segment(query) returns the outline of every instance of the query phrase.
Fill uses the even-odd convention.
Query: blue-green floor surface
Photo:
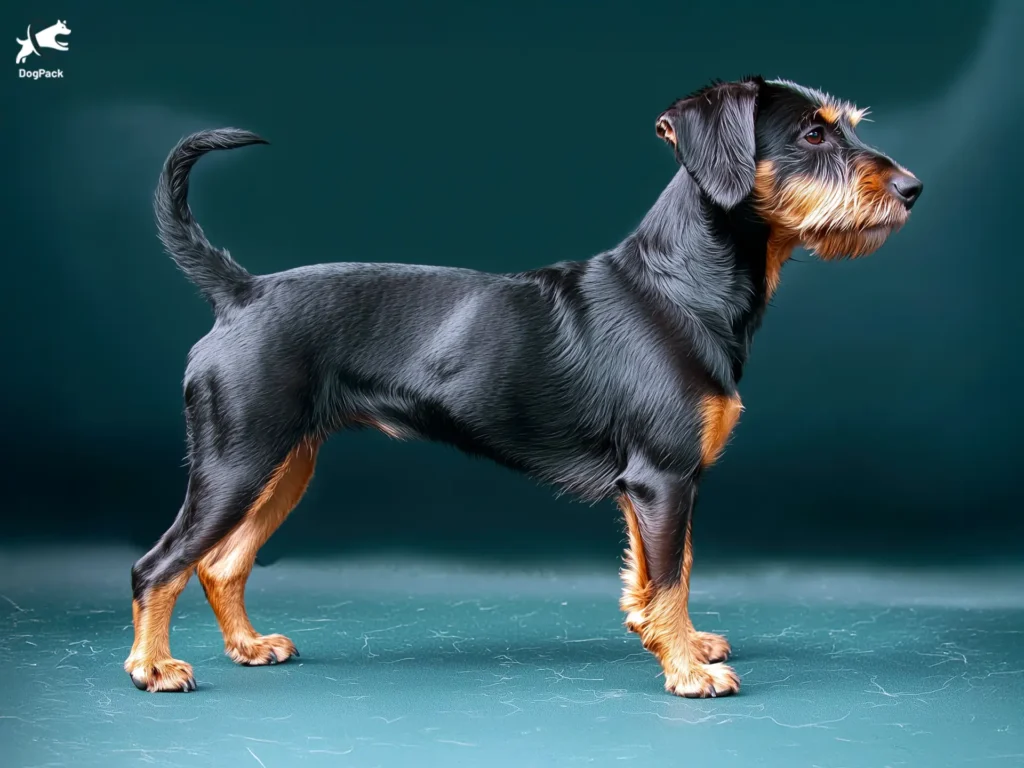
[[[128,574],[136,553],[122,551],[0,553],[0,766],[251,766],[541,766],[646,764],[655,766],[922,767],[1024,765],[1024,570],[957,572],[763,568],[729,572],[694,570],[692,613],[697,628],[727,634],[743,686],[738,697],[686,701],[663,693],[659,666],[622,624],[615,573],[490,571],[440,563],[310,563],[282,561],[253,572],[246,601],[257,630],[284,633],[297,642],[302,658],[274,667],[242,668],[225,657],[213,615],[194,580],[177,605],[171,638],[173,655],[193,664],[200,688],[192,694],[147,694],[136,690],[121,667],[132,642]]]

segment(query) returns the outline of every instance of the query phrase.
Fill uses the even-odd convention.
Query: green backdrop
[[[670,101],[710,80],[756,72],[818,86],[873,110],[861,134],[920,175],[926,188],[909,225],[870,260],[826,265],[804,257],[788,266],[743,381],[744,416],[729,449],[704,483],[697,521],[700,555],[916,558],[1021,554],[1020,428],[1022,423],[1020,185],[1024,3],[706,3],[656,2],[127,3],[19,3],[0,11],[10,59],[2,72],[3,256],[3,536],[16,539],[126,540],[146,546],[168,526],[180,502],[185,482],[180,384],[186,352],[212,322],[207,308],[159,249],[149,201],[164,154],[188,130],[229,125],[257,130],[274,144],[205,159],[194,174],[193,205],[209,236],[256,273],[327,260],[426,262],[503,272],[592,255],[627,235],[675,171],[669,151],[654,137],[654,118]],[[486,557],[611,559],[621,543],[621,526],[613,505],[582,506],[508,472],[440,446],[396,443],[367,433],[338,435],[327,447],[307,499],[269,546],[276,554],[347,553],[383,548]],[[30,81],[16,77],[14,36],[53,24],[58,12],[71,29],[68,53],[45,52],[33,65],[62,68],[60,80]]]

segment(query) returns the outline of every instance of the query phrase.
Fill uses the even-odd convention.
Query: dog
[[[756,77],[714,83],[674,103],[656,120],[656,134],[670,146],[680,167],[637,228],[619,246],[590,258],[508,275],[432,266],[354,263],[319,264],[256,277],[208,241],[186,202],[191,168],[205,152],[267,142],[237,128],[201,132],[181,140],[164,165],[154,200],[159,236],[172,258],[212,306],[216,323],[189,353],[184,383],[189,475],[186,497],[171,528],[132,568],[134,640],[125,668],[138,688],[150,691],[194,691],[193,668],[170,655],[168,632],[174,602],[196,570],[222,631],[228,656],[247,666],[279,663],[299,654],[288,637],[258,634],[247,618],[242,595],[257,552],[300,500],[312,476],[319,446],[333,433],[348,428],[374,428],[394,438],[438,441],[498,462],[587,500],[618,499],[629,543],[621,573],[626,626],[662,664],[666,691],[689,698],[736,694],[740,679],[724,662],[732,651],[725,637],[695,630],[688,613],[693,514],[700,477],[719,457],[742,411],[738,388],[753,337],[793,250],[801,245],[826,260],[869,255],[906,222],[923,184],[897,162],[862,142],[855,130],[866,110],[793,82]]]
[[[47,48],[66,52],[69,48],[69,44],[55,39],[59,36],[69,35],[71,31],[64,21],[59,20],[56,24],[42,30],[33,37],[30,24],[26,29],[26,40],[16,38],[16,42],[22,46],[20,51],[16,58],[16,64],[21,64],[31,55],[40,55],[38,48]]]

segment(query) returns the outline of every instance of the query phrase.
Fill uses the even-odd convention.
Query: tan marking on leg
[[[727,639],[720,635],[695,630],[687,610],[687,622],[688,630],[696,635],[698,650],[697,659],[704,664],[714,664],[727,660],[731,653],[731,647]],[[687,526],[681,574],[681,581],[686,594],[690,594],[690,577],[693,561],[692,538],[692,518]]]
[[[625,554],[625,566],[621,573],[625,586],[620,606],[627,614],[626,625],[629,630],[639,634],[644,647],[659,660],[665,673],[665,687],[668,692],[687,697],[712,697],[728,695],[739,691],[739,679],[731,668],[721,664],[708,664],[710,658],[723,659],[721,643],[728,654],[728,643],[721,636],[695,632],[688,614],[689,580],[693,560],[690,527],[687,528],[680,581],[668,588],[659,588],[648,576],[638,518],[630,500],[623,495],[618,501],[626,519],[630,547]]]
[[[136,686],[151,692],[162,691],[187,691],[195,688],[192,667],[186,663],[172,658],[170,653],[169,632],[175,602],[187,584],[193,569],[189,568],[171,581],[147,591],[140,600],[133,601],[133,622],[135,630],[135,638],[131,652],[124,665],[125,670],[130,674]]]
[[[631,631],[636,632],[644,620],[643,612],[650,599],[650,586],[639,523],[637,515],[631,501],[625,496],[621,496],[618,501],[626,522],[629,546],[624,553],[624,566],[620,572],[624,587],[623,594],[620,600],[620,609],[627,613],[626,626]]]
[[[254,629],[247,615],[244,603],[245,586],[259,550],[299,502],[313,474],[319,444],[304,440],[288,456],[273,474],[264,489],[238,525],[198,563],[199,578],[223,633],[226,653],[237,663],[259,665],[282,662],[297,654],[294,644],[281,634],[261,636]]]
[[[661,664],[665,674],[665,688],[669,693],[692,698],[718,697],[735,693],[739,690],[739,679],[734,670],[724,664],[705,664],[707,655],[702,638],[692,628],[688,614],[688,588],[681,582],[666,588],[656,588],[644,612],[643,619],[637,630],[645,648],[654,654]]]
[[[725,637],[714,633],[698,631],[694,630],[702,649],[703,662],[709,664],[715,664],[723,662],[729,659],[731,655],[731,645]]]
[[[132,624],[134,628],[138,628],[140,620],[140,608],[138,600],[132,600]],[[130,652],[129,657],[131,657],[135,655],[140,643],[140,638],[137,629],[135,630],[133,645]]]
[[[743,408],[739,395],[726,396],[722,395],[708,395],[703,398],[700,409],[702,418],[701,449],[702,464],[706,467],[714,463],[722,452],[737,421]]]

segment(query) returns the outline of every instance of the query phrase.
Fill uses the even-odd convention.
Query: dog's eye
[[[803,137],[809,143],[813,145],[820,145],[824,140],[824,131],[820,128],[814,128]]]

